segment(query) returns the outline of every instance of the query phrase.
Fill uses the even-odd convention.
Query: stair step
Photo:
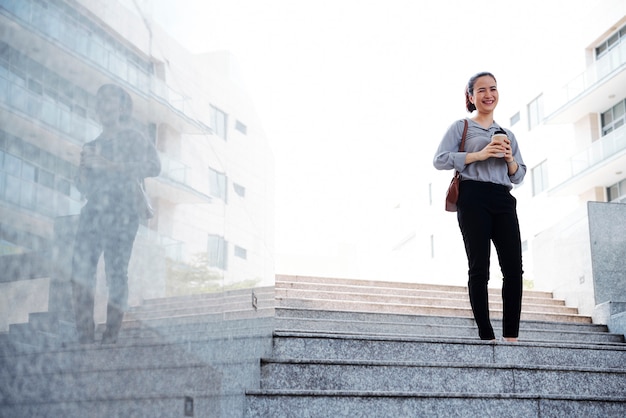
[[[473,317],[471,308],[453,307],[443,307],[424,305],[407,304],[395,303],[397,304],[363,301],[352,301],[340,300],[342,301],[319,299],[277,299],[277,307],[287,307],[305,309],[338,310],[349,312],[373,312],[420,315]],[[538,311],[524,311],[524,307],[521,316],[522,320],[532,320],[581,323],[592,323],[591,318],[573,313],[554,313]],[[492,318],[501,318],[502,312],[494,308],[490,310]]]
[[[280,288],[285,286],[290,287],[296,287],[302,285],[312,285],[316,288],[320,289],[329,286],[351,286],[361,288],[367,288],[369,287],[383,289],[387,288],[441,291],[468,294],[468,289],[466,286],[454,285],[444,285],[431,283],[409,282],[404,282],[380,280],[355,279],[345,278],[306,276],[277,275],[275,281],[275,287]],[[542,298],[553,298],[552,292],[534,290],[524,290],[524,294]],[[489,295],[497,295],[501,294],[501,289],[497,287],[488,287]]]
[[[180,396],[200,396],[219,390],[218,386],[221,376],[217,375],[212,367],[202,364],[197,364],[185,367],[121,368],[113,370],[104,370],[84,372],[79,372],[68,370],[63,373],[55,373],[47,375],[17,375],[10,381],[3,384],[3,402],[9,403],[26,402],[37,402],[44,399],[48,402],[78,402],[88,399],[101,399],[127,397],[150,397],[171,396],[173,392],[178,392]],[[149,386],[144,383],[150,381]]]
[[[220,400],[219,396],[206,395],[189,397],[185,395],[162,395],[158,397],[148,396],[123,397],[100,399],[87,399],[76,402],[65,401],[42,403],[34,402],[15,404],[5,404],[1,405],[2,416],[11,417],[79,417],[100,418],[123,417],[180,417],[192,415],[185,415],[187,399],[191,398],[195,417],[212,417],[219,408]]]
[[[274,299],[274,287],[265,287],[263,288],[248,289],[216,293],[208,293],[168,297],[148,299],[143,300],[141,305],[132,308],[134,309],[147,308],[153,307],[157,308],[162,307],[176,307],[194,305],[208,305],[212,304],[223,305],[234,302],[243,301],[251,303],[253,292],[257,300],[270,301]]]
[[[188,310],[159,311],[151,312],[130,312],[125,315],[123,325],[124,328],[134,328],[146,325],[153,326],[198,323],[227,321],[246,318],[253,318],[273,316],[275,310],[273,307],[269,308],[262,308],[256,309],[248,308],[244,310],[221,310],[207,311],[203,309],[196,310],[192,308]]]
[[[372,322],[362,322],[329,320],[276,318],[276,330],[295,330],[317,332],[337,332],[354,334],[377,335],[400,335],[460,338],[476,338],[476,328],[473,324],[465,326],[455,325],[403,324]],[[580,342],[601,344],[608,343],[623,343],[625,338],[621,335],[602,332],[585,332],[579,331],[534,329],[523,326],[520,330],[520,339],[526,341]],[[501,326],[494,324],[494,331],[497,335],[501,335]]]
[[[376,285],[370,285],[366,286],[351,284],[341,284],[337,283],[329,284],[322,284],[310,282],[292,282],[276,281],[276,294],[293,296],[299,292],[331,292],[341,294],[359,292],[357,293],[384,295],[396,295],[468,300],[468,287],[456,286],[426,285],[420,284],[408,285],[405,283],[392,283],[396,286],[388,286],[386,282],[380,282]],[[549,304],[554,304],[561,305],[565,303],[564,300],[554,299],[551,293],[525,290],[523,295],[524,300],[537,301],[542,301]],[[497,297],[502,295],[502,290],[497,288],[489,288],[488,292],[490,296]]]
[[[247,392],[247,407],[245,416],[249,418],[270,418],[294,417],[294,411],[306,411],[306,416],[311,418],[324,417],[365,417],[374,415],[384,417],[447,417],[452,416],[464,418],[509,416],[530,417],[598,417],[602,416],[621,417],[626,413],[626,407],[622,397],[560,396],[501,394],[496,393],[488,394],[440,393],[442,394],[403,392],[358,392],[340,391],[334,392],[322,391],[256,390]]]
[[[330,310],[305,309],[286,307],[276,307],[275,314],[277,319],[310,319],[348,321],[356,321],[408,324],[442,325],[475,326],[474,317],[456,317],[452,316],[446,317],[423,315],[401,314],[374,312],[361,312]],[[520,323],[521,328],[528,327],[534,329],[557,330],[567,330],[572,331],[608,333],[607,325],[587,323],[580,323],[541,321],[531,321],[525,320]],[[492,323],[496,326],[501,327],[501,319],[492,318]]]
[[[357,292],[343,293],[338,293],[330,291],[296,290],[284,291],[286,290],[276,290],[276,299],[280,301],[305,300],[322,300],[326,301],[378,303],[393,305],[408,305],[442,307],[471,309],[470,303],[467,297],[450,298],[444,297],[435,297],[418,295],[394,294],[381,294]],[[578,310],[576,308],[568,307],[558,303],[533,303],[539,301],[536,299],[531,300],[526,299],[522,306],[524,310],[533,311],[539,311],[549,313],[572,314],[577,314]],[[497,310],[502,308],[502,299],[490,300],[490,306]]]
[[[427,393],[459,392],[466,393],[509,393],[553,395],[616,396],[623,396],[626,385],[626,370],[616,370],[595,368],[540,366],[521,366],[514,364],[484,364],[468,362],[454,363],[449,361],[424,363],[391,361],[357,360],[315,360],[302,358],[298,359],[263,359],[261,367],[261,389],[357,391],[369,391],[392,392],[403,391]]]
[[[555,366],[598,367],[620,370],[626,370],[626,344],[604,345],[562,342],[556,343],[521,342],[515,343],[499,342],[495,344],[490,342],[474,339],[435,337],[367,335],[358,334],[354,335],[289,331],[275,331],[272,357],[287,359],[316,359],[397,361],[408,362],[437,362],[448,361],[454,363],[462,362],[492,364],[513,364],[530,366],[543,365]]]

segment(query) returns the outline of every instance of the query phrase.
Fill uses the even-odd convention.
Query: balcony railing
[[[142,225],[141,224],[137,235],[138,239],[143,239],[154,244],[163,249],[165,257],[175,261],[182,261],[184,256],[185,246],[184,242],[161,234]]]
[[[169,179],[175,182],[186,185],[190,187],[192,186],[188,183],[188,177],[189,167],[183,163],[172,158],[163,152],[159,152],[159,156],[161,161],[161,176]]]
[[[564,175],[555,183],[560,184],[595,166],[626,150],[626,126],[623,126],[616,130],[596,141],[586,149],[567,159],[564,165],[555,172],[560,172]]]
[[[616,70],[626,64],[626,42],[623,42],[611,50],[605,55],[596,61],[583,72],[559,89],[550,93],[544,95],[546,110],[548,117],[571,101],[593,88]]]
[[[0,66],[0,104],[4,104],[14,111],[18,111],[53,128],[62,133],[79,145],[96,138],[100,131],[100,127],[94,122],[71,111],[66,105],[65,109],[59,102],[40,94],[34,93],[24,86],[20,86],[16,80],[11,80],[12,75]]]
[[[191,121],[199,125],[203,129],[208,128],[199,121],[189,104],[189,98],[169,86],[163,81],[158,79],[149,68],[149,62],[132,53],[126,48],[107,37],[99,34],[86,20],[79,24],[70,16],[57,7],[49,5],[42,5],[34,0],[6,1],[0,0],[0,13],[8,13],[16,17],[30,30],[58,43],[58,45],[74,54],[78,54],[82,59],[95,65],[106,73],[126,82],[139,93],[145,96],[151,95]]]

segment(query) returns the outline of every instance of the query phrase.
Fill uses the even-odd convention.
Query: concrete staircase
[[[8,333],[0,334],[0,417],[209,417],[214,418],[267,417],[326,417],[507,416],[518,417],[583,416],[626,416],[626,346],[623,335],[615,335],[543,292],[526,292],[519,344],[480,342],[472,319],[466,289],[462,287],[286,276],[277,276],[275,287],[145,301],[127,313],[117,345],[75,344],[73,327],[68,313],[32,314],[28,324],[12,325]],[[498,290],[492,295],[493,317],[499,317]]]
[[[547,293],[525,292],[520,343],[491,343],[478,340],[467,297],[467,289],[461,287],[281,276],[276,281],[276,324],[272,355],[261,360],[261,384],[259,389],[247,391],[247,417],[498,417],[593,417],[626,416],[626,348],[623,335],[610,335],[605,327],[596,325]],[[492,318],[500,317],[497,289],[491,294]]]

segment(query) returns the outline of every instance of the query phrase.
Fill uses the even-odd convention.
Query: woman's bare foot
[[[518,338],[516,337],[503,337],[503,340],[509,342],[518,342]]]

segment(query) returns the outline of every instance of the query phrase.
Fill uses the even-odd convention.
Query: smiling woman
[[[495,76],[487,72],[481,72],[471,77],[467,85],[465,95],[467,112],[473,112],[473,117],[453,123],[444,136],[434,157],[434,166],[438,169],[455,169],[461,174],[457,219],[463,237],[469,265],[469,295],[480,338],[484,340],[495,340],[495,335],[489,318],[488,289],[491,242],[495,245],[504,279],[502,290],[503,300],[503,337],[510,341],[516,341],[518,337],[522,295],[522,254],[519,224],[516,209],[516,200],[510,193],[513,183],[522,183],[526,170],[515,136],[511,131],[503,129],[494,119],[494,111],[498,104],[499,96]],[[466,123],[468,127],[464,151],[460,152],[461,132]],[[505,132],[504,140],[494,140],[494,133]]]

